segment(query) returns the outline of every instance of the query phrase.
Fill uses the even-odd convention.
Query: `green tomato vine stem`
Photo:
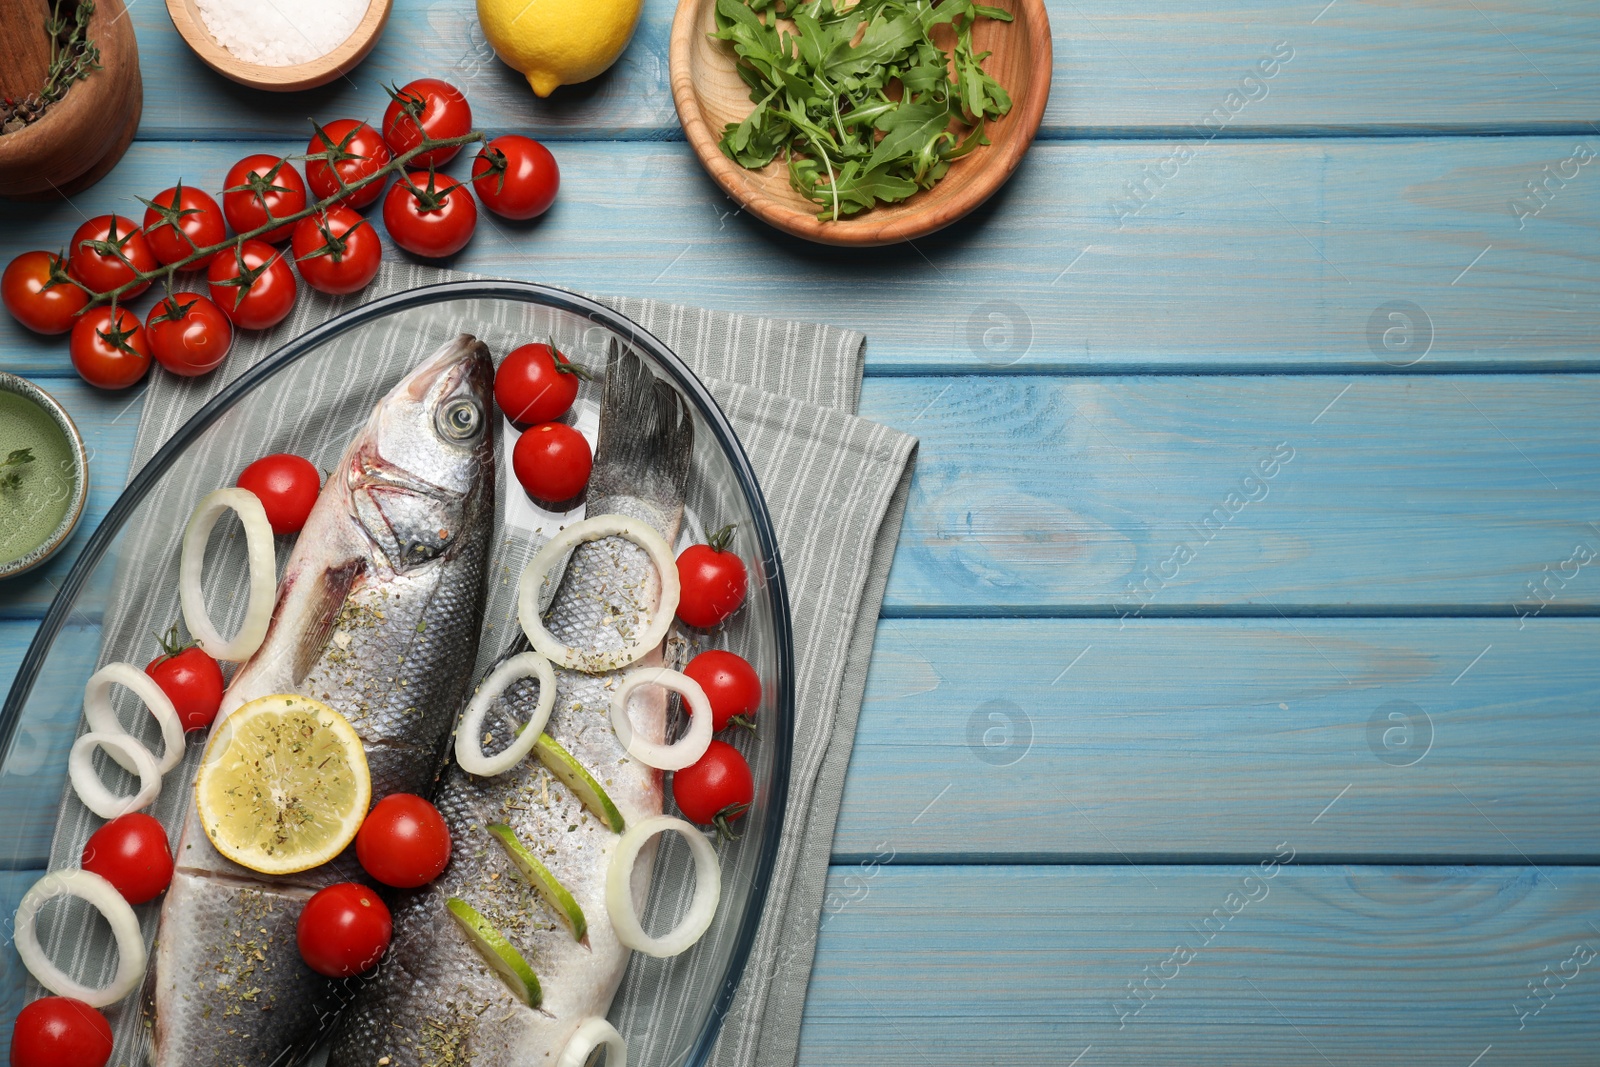
[[[405,172],[407,165],[418,156],[441,148],[458,147],[488,140],[483,132],[475,130],[460,136],[435,139],[425,135],[418,145],[385,163],[373,173],[348,184],[331,164],[329,169],[338,185],[338,190],[296,212],[276,217],[263,205],[268,221],[262,225],[214,244],[195,248],[188,256],[148,271],[141,271],[132,264],[120,249],[115,250],[116,257],[133,272],[134,278],[107,292],[97,292],[69,274],[68,279],[90,296],[86,308],[109,303],[115,309],[124,293],[157,281],[171,282],[172,278],[186,267],[221,252],[237,252],[243,244],[281,227],[320,213],[346,197],[374,183],[382,183],[392,174]],[[337,146],[330,146],[325,152],[285,158],[329,161],[339,152]]]

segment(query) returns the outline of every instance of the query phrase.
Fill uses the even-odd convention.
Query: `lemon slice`
[[[285,874],[305,870],[333,860],[355,837],[371,801],[371,782],[361,739],[342,716],[323,703],[294,694],[280,694],[249,701],[227,717],[209,740],[195,785],[197,808],[205,832],[220,854],[249,869],[268,874]]]

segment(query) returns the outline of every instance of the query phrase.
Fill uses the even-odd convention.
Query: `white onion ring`
[[[24,895],[16,913],[14,938],[17,951],[32,976],[44,987],[57,995],[77,999],[97,1008],[110,1006],[135,991],[143,980],[147,964],[145,941],[133,909],[116,889],[101,875],[72,868],[47,874]],[[89,987],[75,981],[49,959],[37,938],[36,915],[47,901],[64,895],[77,897],[97,909],[110,925],[116,944],[118,956],[117,970],[110,983],[102,988]]]
[[[720,866],[713,846],[702,832],[685,820],[658,814],[633,825],[622,835],[608,868],[605,900],[614,931],[619,941],[627,947],[657,958],[674,956],[694,945],[710,926],[715,914],[720,895]],[[669,829],[677,831],[687,841],[695,864],[696,893],[688,911],[674,930],[659,938],[653,938],[644,931],[635,909],[631,886],[633,869],[643,845],[653,836]]]
[[[648,524],[626,516],[613,514],[590,517],[563,529],[541,548],[524,570],[519,583],[518,618],[533,648],[557,665],[592,674],[628,667],[660,644],[665,637],[678,607],[680,588],[675,557],[661,534]],[[661,597],[650,623],[633,643],[609,652],[582,652],[560,643],[544,626],[537,598],[545,576],[577,545],[611,536],[621,536],[644,548],[660,575]]]
[[[626,674],[612,696],[610,705],[611,721],[617,737],[629,755],[650,767],[665,770],[683,769],[698,761],[708,749],[713,733],[713,713],[703,689],[692,677],[663,667],[635,669]],[[646,685],[656,685],[683,696],[690,710],[690,728],[684,736],[671,745],[663,745],[643,739],[633,729],[627,711],[627,701],[635,690]]]
[[[483,683],[461,718],[455,738],[455,751],[458,764],[468,773],[483,776],[499,775],[513,768],[528,755],[547,723],[556,699],[556,682],[554,670],[548,659],[537,652],[526,652],[509,659],[496,668]],[[493,757],[484,755],[480,735],[485,717],[492,703],[515,681],[536,676],[540,685],[539,703],[530,718],[509,747]]]
[[[590,1017],[581,1022],[559,1056],[555,1067],[585,1067],[594,1050],[602,1045],[607,1049],[605,1067],[627,1067],[627,1043],[614,1027],[603,1017]]]
[[[249,658],[263,642],[272,616],[276,582],[275,549],[271,527],[261,502],[252,492],[237,488],[223,488],[206,495],[196,507],[185,530],[181,552],[179,588],[182,611],[187,627],[201,647],[216,659],[241,662]],[[224,510],[232,510],[239,518],[246,534],[249,565],[249,600],[245,618],[234,638],[223,639],[207,613],[201,585],[207,539]]]
[[[124,733],[88,732],[79,737],[70,750],[68,764],[69,777],[81,801],[93,813],[107,820],[147,807],[157,797],[162,784],[160,771],[154,755],[135,739]],[[95,747],[102,747],[110,752],[119,748],[132,763],[140,778],[140,788],[135,794],[125,797],[113,793],[99,778],[91,761]]]
[[[152,677],[131,664],[120,662],[110,664],[95,673],[85,687],[84,700],[85,717],[92,732],[131,736],[118,719],[111,704],[110,693],[112,684],[119,684],[135,693],[160,725],[164,742],[164,750],[158,762],[158,770],[163,775],[178,765],[184,754],[184,732],[173,703]],[[124,756],[119,749],[107,746],[107,754],[127,771],[138,773],[138,768],[134,760]]]

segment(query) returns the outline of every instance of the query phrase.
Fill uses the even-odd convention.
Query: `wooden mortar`
[[[122,0],[98,0],[88,26],[88,38],[99,47],[101,69],[71,86],[62,99],[47,108],[41,119],[11,134],[0,134],[0,197],[19,199],[51,199],[80,191],[102,178],[124,154],[136,131],[142,107],[142,87],[135,36]],[[48,73],[50,45],[44,26],[50,9],[49,0],[0,0],[0,94],[16,100],[42,89]],[[63,0],[63,7],[68,11],[75,0]]]

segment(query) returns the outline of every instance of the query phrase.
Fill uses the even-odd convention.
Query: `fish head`
[[[350,452],[346,475],[355,518],[395,571],[411,570],[444,556],[472,521],[481,521],[481,508],[492,507],[494,465],[492,390],[494,368],[486,345],[464,334],[447,345],[403,379],[376,408],[361,438]]]

